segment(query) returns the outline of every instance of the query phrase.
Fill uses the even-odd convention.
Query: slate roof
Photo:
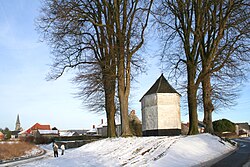
[[[140,100],[140,101],[142,100],[144,96],[153,94],[158,93],[176,93],[180,95],[168,82],[162,73],[161,75],[156,81],[153,85],[143,96]]]

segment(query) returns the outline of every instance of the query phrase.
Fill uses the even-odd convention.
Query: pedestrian
[[[53,145],[54,157],[58,157],[58,145],[55,143],[53,143]]]
[[[65,147],[64,143],[63,145],[62,143],[61,148],[60,146],[62,153],[61,151],[61,155],[64,155]]]

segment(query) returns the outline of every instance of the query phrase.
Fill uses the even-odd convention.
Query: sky
[[[99,125],[102,119],[107,119],[104,113],[97,114],[90,112],[88,108],[84,107],[83,103],[80,99],[75,98],[76,88],[69,80],[74,76],[68,72],[56,81],[46,81],[45,78],[49,71],[52,60],[49,46],[45,43],[40,41],[39,35],[35,28],[35,19],[39,16],[39,12],[41,5],[39,0],[1,0],[0,3],[0,91],[0,128],[8,127],[10,130],[14,130],[17,116],[19,113],[21,125],[24,129],[31,127],[34,123],[48,124],[59,129],[89,129],[94,125]],[[130,108],[136,110],[136,114],[141,118],[141,106],[139,100],[154,83],[162,72],[156,60],[148,58],[147,64],[149,69],[146,73],[139,76],[136,83],[132,86],[131,95],[131,103]],[[214,114],[214,119],[226,118],[236,122],[250,122],[250,84],[247,82],[242,90],[240,98],[237,100],[238,104],[230,110],[226,109]],[[188,119],[187,112],[182,109],[182,121],[187,123]],[[150,41],[148,47],[153,56],[155,46]],[[199,119],[202,120],[202,114],[199,112]]]

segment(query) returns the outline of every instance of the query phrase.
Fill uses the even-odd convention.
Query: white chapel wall
[[[144,96],[141,102],[142,114],[142,131],[149,130],[153,130],[158,129],[158,122],[157,105],[157,98],[156,94],[150,94],[152,95],[148,95]]]
[[[157,107],[158,115],[158,129],[181,129],[180,110],[180,96],[176,93],[157,93],[157,103],[158,109]]]

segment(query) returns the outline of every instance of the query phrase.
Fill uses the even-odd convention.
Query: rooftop
[[[140,101],[141,101],[144,96],[153,94],[158,93],[176,93],[180,95],[168,82],[162,73],[161,75],[156,81],[153,85],[143,96]]]

